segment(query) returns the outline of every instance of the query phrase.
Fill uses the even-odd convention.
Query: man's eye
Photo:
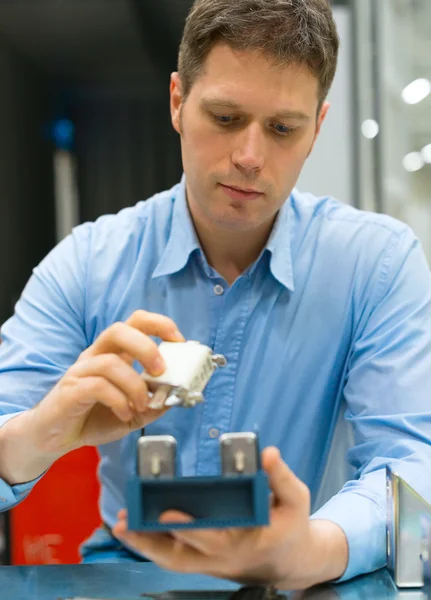
[[[229,115],[213,115],[213,117],[218,124],[223,125],[229,125],[234,122],[235,118]]]
[[[295,130],[294,128],[286,126],[279,124],[274,124],[273,127],[276,133],[280,135],[289,135],[289,134],[294,132]]]

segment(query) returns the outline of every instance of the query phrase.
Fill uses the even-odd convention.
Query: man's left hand
[[[112,530],[114,535],[163,568],[184,573],[199,573],[235,581],[244,584],[269,583],[284,589],[302,589],[312,585],[340,577],[347,566],[348,547],[346,538],[341,528],[329,521],[310,520],[310,494],[306,485],[298,479],[284,462],[276,448],[270,447],[262,452],[262,467],[267,474],[272,492],[272,502],[269,525],[261,527],[217,529],[175,529],[170,532],[143,533],[127,530],[127,513],[122,509],[118,515],[119,520]],[[191,522],[193,518],[181,512],[170,510],[161,515],[160,522]]]

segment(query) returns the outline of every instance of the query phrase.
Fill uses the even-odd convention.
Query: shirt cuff
[[[43,474],[31,481],[11,486],[0,478],[0,513],[8,510],[23,500],[30,492],[36,483],[42,478]],[[0,416],[0,428],[11,419],[19,415],[21,412]]]
[[[340,493],[327,502],[324,506],[311,516],[311,518],[330,521],[338,525],[346,535],[349,551],[348,564],[344,574],[335,582],[342,582],[361,574],[367,573],[383,567],[386,563],[386,513],[375,501],[363,495],[350,491]]]

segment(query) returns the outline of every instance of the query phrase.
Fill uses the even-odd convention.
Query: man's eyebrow
[[[201,104],[206,108],[222,107],[224,108],[241,109],[240,105],[234,101],[228,99],[224,99],[213,97],[205,97],[201,100]]]
[[[215,97],[206,97],[201,100],[202,106],[207,109],[216,108],[228,108],[236,110],[242,110],[242,107],[236,102],[232,100],[228,99],[223,99]],[[292,110],[282,110],[274,113],[274,118],[299,120],[305,122],[310,120],[310,116],[300,111]]]
[[[288,110],[284,111],[281,111],[275,114],[276,119],[277,118],[286,119],[291,119],[303,121],[305,122],[310,120],[310,116],[300,111]]]

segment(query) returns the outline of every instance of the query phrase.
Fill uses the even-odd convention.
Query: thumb
[[[296,506],[303,506],[310,503],[309,495],[309,491],[306,485],[293,473],[282,459],[279,450],[274,447],[268,447],[262,451],[262,466],[268,477],[270,487],[274,495],[275,505]]]

